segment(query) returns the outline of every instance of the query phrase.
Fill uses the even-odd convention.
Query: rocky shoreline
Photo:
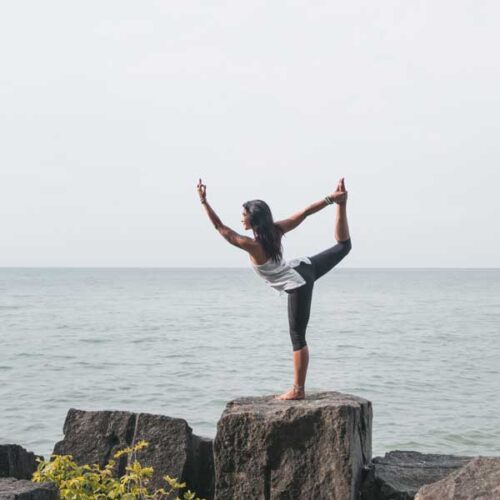
[[[138,457],[142,465],[154,467],[152,487],[160,487],[165,474],[178,478],[200,497],[210,500],[259,499],[391,500],[500,499],[500,458],[472,457],[420,453],[412,451],[391,451],[383,457],[371,458],[372,422],[372,405],[366,399],[337,392],[310,393],[303,401],[279,401],[270,396],[240,398],[228,403],[218,423],[215,440],[195,435],[185,420],[166,416],[122,411],[89,411],[70,409],[64,423],[64,439],[55,444],[53,454],[71,454],[78,464],[97,463],[104,466],[115,452],[143,440],[151,443]],[[31,483],[30,479],[37,465],[34,454],[15,444],[0,444],[0,500],[51,500],[59,498],[55,485]],[[123,456],[116,464],[116,474],[123,474],[128,458]]]

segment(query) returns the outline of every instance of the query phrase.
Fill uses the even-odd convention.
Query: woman
[[[293,348],[294,380],[292,389],[275,398],[284,400],[305,398],[305,382],[309,359],[309,353],[305,337],[306,330],[309,319],[314,282],[329,271],[349,253],[351,244],[346,212],[347,193],[343,178],[340,178],[336,189],[332,194],[296,213],[287,219],[274,222],[269,206],[263,200],[252,200],[243,204],[242,223],[245,230],[252,229],[254,238],[241,235],[224,225],[209,204],[206,195],[206,185],[199,179],[197,190],[200,200],[217,231],[230,243],[248,252],[252,267],[269,285],[280,293],[286,292],[288,296],[288,314],[290,333]],[[309,216],[335,202],[337,205],[334,237],[338,243],[313,257],[305,257],[287,262],[283,260],[281,240],[283,234],[294,229]]]

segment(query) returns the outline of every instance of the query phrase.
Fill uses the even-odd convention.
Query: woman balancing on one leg
[[[277,399],[304,399],[305,395],[304,389],[309,358],[309,352],[305,339],[305,335],[310,313],[314,282],[329,271],[349,253],[351,244],[346,212],[347,192],[342,177],[335,191],[321,200],[313,203],[303,210],[284,220],[274,222],[269,206],[263,200],[252,200],[243,204],[242,223],[245,230],[252,229],[254,238],[243,236],[223,224],[208,202],[206,196],[206,187],[200,179],[197,186],[198,195],[211,221],[220,234],[230,243],[248,252],[252,267],[274,289],[281,293],[286,292],[288,296],[288,313],[290,332],[293,347],[294,379],[293,387],[287,392],[277,397]],[[334,237],[338,243],[314,256],[304,257],[287,262],[283,260],[281,240],[283,234],[295,228],[309,216],[335,202],[337,205]]]

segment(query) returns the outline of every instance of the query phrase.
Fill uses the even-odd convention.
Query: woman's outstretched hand
[[[206,200],[206,185],[202,184],[202,179],[200,178],[197,185],[197,191],[201,202],[207,201]]]

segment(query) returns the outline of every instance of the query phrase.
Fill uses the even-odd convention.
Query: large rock
[[[0,500],[55,500],[59,499],[59,493],[55,484],[49,483],[36,483],[26,480],[20,480],[13,478],[0,478]]]
[[[383,457],[375,457],[369,472],[363,483],[362,490],[362,500],[413,500],[418,489],[422,486],[439,480],[470,461],[473,457],[433,454],[425,454],[413,451],[390,451]]]
[[[256,499],[313,499],[344,500],[357,499],[364,466],[371,461],[371,444],[372,408],[370,402],[361,398],[336,392],[308,393],[306,400],[288,401],[277,400],[272,396],[241,398],[228,403],[219,421],[214,446],[215,472],[215,496],[217,500]]]
[[[424,486],[417,493],[415,500],[500,500],[500,458],[476,457],[463,467],[438,482]]]
[[[186,483],[191,490],[208,499],[213,498],[213,465],[212,440],[193,435],[192,430],[185,420],[166,416],[120,411],[86,411],[69,409],[64,425],[64,439],[55,445],[54,454],[71,454],[78,464],[98,463],[102,468],[118,450],[131,446],[142,440],[148,441],[149,446],[137,453],[137,460],[144,466],[154,467],[154,474],[151,481],[152,488],[166,486],[163,476],[168,475]],[[117,475],[124,475],[128,459],[125,454],[117,460],[116,471]]]
[[[15,444],[2,444],[0,447],[0,477],[7,477],[21,479],[31,479],[34,471],[37,469],[38,464],[36,461],[36,457],[43,459],[43,457],[39,457],[33,453],[28,451],[19,445]]]

